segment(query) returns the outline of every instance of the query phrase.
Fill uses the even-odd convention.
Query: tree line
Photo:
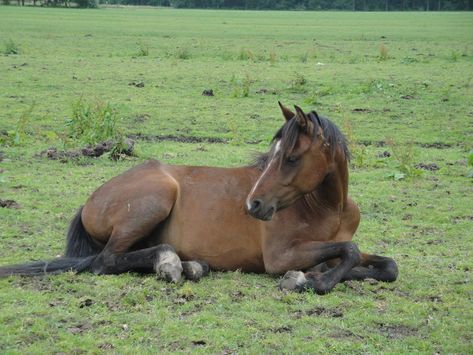
[[[178,8],[194,8],[227,9],[270,10],[331,10],[354,11],[465,11],[469,11],[473,10],[473,0],[71,0],[2,0],[4,4],[32,5],[51,6],[65,6],[96,7],[101,4],[143,5],[152,6],[160,6]]]

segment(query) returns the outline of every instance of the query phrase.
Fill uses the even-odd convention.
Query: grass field
[[[473,348],[473,293],[472,280],[473,216],[471,167],[468,162],[473,146],[473,13],[377,13],[209,11],[129,8],[88,10],[0,7],[0,200],[15,200],[19,208],[0,208],[0,265],[51,258],[62,253],[68,220],[94,189],[111,177],[151,157],[170,163],[227,166],[246,165],[254,151],[264,151],[282,120],[276,100],[314,110],[334,120],[350,138],[353,156],[349,192],[362,210],[362,221],[355,240],[363,251],[395,257],[399,265],[400,279],[391,284],[370,281],[339,284],[330,295],[283,293],[277,289],[278,279],[265,275],[215,272],[199,283],[167,284],[150,276],[135,275],[105,276],[67,274],[33,279],[16,277],[0,280],[0,353],[145,353],[168,352],[235,353],[471,353]],[[84,143],[71,137],[64,121],[72,115],[72,105],[81,97],[84,101],[109,103],[120,117],[119,126],[124,134],[141,134],[150,138],[136,140],[137,156],[112,162],[108,157],[72,159],[62,162],[37,155],[52,145],[61,150],[79,149]],[[200,95],[212,88],[214,97]]]

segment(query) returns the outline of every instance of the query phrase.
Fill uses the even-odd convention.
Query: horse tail
[[[96,257],[95,255],[82,258],[73,258],[63,257],[48,261],[40,261],[23,264],[13,265],[0,267],[0,278],[13,275],[32,276],[36,276],[48,274],[57,274],[69,271],[77,272],[86,271]]]
[[[14,265],[0,267],[0,277],[4,277],[12,275],[34,276],[48,274],[56,274],[69,271],[78,272],[86,271],[90,266],[102,248],[90,236],[85,229],[82,222],[81,216],[82,206],[71,221],[67,235],[67,239],[65,256],[48,261],[38,261],[29,263]]]
[[[97,254],[104,248],[92,239],[85,229],[83,225],[81,216],[83,208],[83,205],[78,211],[71,221],[67,234],[67,240],[66,244],[65,257],[86,257]]]

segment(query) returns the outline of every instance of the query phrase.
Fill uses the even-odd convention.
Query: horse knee
[[[346,247],[344,253],[346,257],[347,258],[351,260],[353,264],[353,266],[356,266],[360,264],[362,260],[362,256],[360,251],[358,247],[355,243],[351,242],[346,242]]]

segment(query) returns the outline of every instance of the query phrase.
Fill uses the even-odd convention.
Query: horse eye
[[[288,157],[287,156],[286,162],[290,165],[294,165],[298,162],[298,158],[296,156],[292,155]]]

